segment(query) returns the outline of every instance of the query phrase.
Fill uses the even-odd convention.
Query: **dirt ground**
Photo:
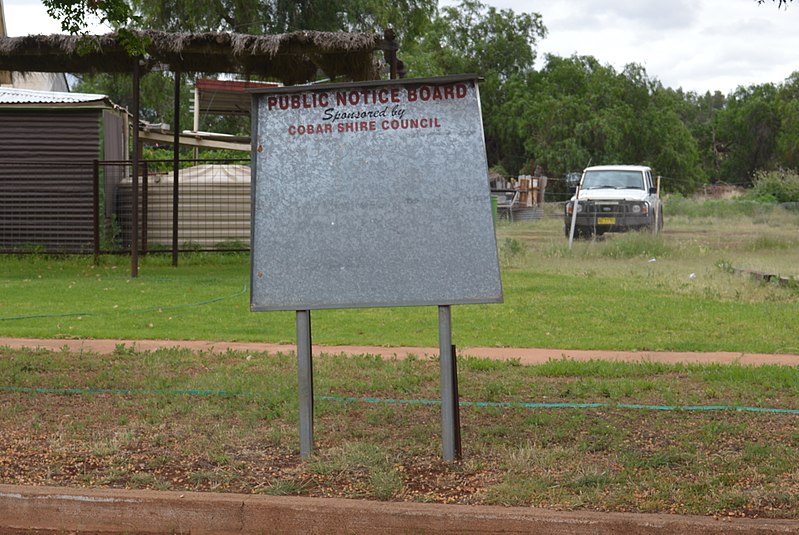
[[[150,487],[153,481],[171,482],[168,489],[198,490],[204,492],[262,492],[270,489],[258,487],[265,481],[292,480],[302,469],[294,452],[277,448],[265,449],[259,444],[243,444],[241,452],[267,451],[247,464],[246,476],[239,474],[228,484],[221,473],[201,455],[185,453],[181,445],[180,426],[160,432],[165,443],[159,446],[161,450],[180,453],[168,463],[155,463],[158,459],[146,445],[147,437],[141,437],[141,447],[120,448],[110,443],[106,445],[110,453],[76,450],[67,441],[66,434],[61,448],[49,449],[42,447],[51,437],[46,436],[44,428],[59,429],[59,421],[64,415],[94,412],[99,415],[113,409],[107,402],[109,396],[38,398],[37,405],[26,408],[19,405],[12,408],[20,419],[40,418],[43,430],[38,437],[35,428],[8,426],[0,440],[0,474],[6,474],[2,482],[25,486],[58,485],[68,487],[96,487],[93,474],[119,474],[119,481],[112,480],[101,486]],[[641,361],[672,363],[739,363],[749,365],[781,364],[792,365],[799,364],[799,355],[746,354],[742,353],[688,353],[595,351],[525,348],[458,348],[458,355],[497,359],[516,359],[523,364],[544,363],[551,359]],[[480,504],[473,501],[476,490],[495,483],[498,474],[488,470],[453,468],[437,458],[424,458],[400,467],[405,479],[409,500],[418,495],[441,504]],[[40,349],[111,354],[122,346],[142,351],[180,347],[200,351],[294,352],[294,345],[196,341],[130,340],[43,340],[0,337],[0,347]],[[409,355],[436,355],[439,348],[411,347],[395,348],[352,346],[313,346],[314,354],[371,354],[391,358],[402,358]],[[357,494],[354,490],[338,494],[353,481],[345,481],[336,474],[316,475],[308,481],[308,496],[332,498]],[[756,425],[765,440],[774,438],[770,432],[782,432],[783,420],[777,417],[759,416]],[[737,509],[732,517],[780,517],[786,512],[770,511],[767,504],[752,510]],[[698,425],[698,415],[684,416],[683,426]],[[785,492],[794,493],[799,480],[793,477]],[[730,451],[734,450],[743,437],[731,437]],[[640,441],[655,444],[659,437],[642,436]],[[609,409],[606,413],[608,420],[634,417],[614,415]],[[635,417],[643,420],[662,418],[659,414]],[[102,435],[102,430],[83,430],[90,434]],[[738,420],[756,417],[738,415]],[[200,481],[197,474],[204,474],[208,477]],[[148,474],[153,480],[141,479]]]
[[[505,360],[518,359],[521,364],[529,365],[544,363],[551,359],[565,358],[582,361],[588,360],[643,361],[670,363],[737,363],[749,365],[763,365],[767,364],[786,365],[799,364],[799,355],[725,352],[674,352],[587,350],[532,348],[466,347],[457,349],[458,355]],[[293,352],[296,346],[265,343],[208,341],[134,340],[89,339],[83,340],[51,339],[33,339],[0,337],[0,347],[19,348],[37,348],[53,350],[68,348],[72,351],[88,351],[100,354],[110,354],[121,345],[143,351],[180,347],[200,351],[224,351]],[[323,346],[313,345],[314,354],[370,354],[388,358],[400,358],[413,354],[419,356],[438,354],[439,348],[429,347]]]

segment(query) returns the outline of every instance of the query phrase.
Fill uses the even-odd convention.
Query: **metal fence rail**
[[[177,251],[249,251],[250,231],[250,168],[248,159],[237,160],[182,160],[176,189],[170,161],[142,161],[138,178],[138,229],[133,229],[132,163],[128,161],[98,161],[82,164],[51,162],[41,163],[5,160],[0,161],[0,253],[98,254],[103,253],[131,253],[134,234],[138,236],[138,252],[173,251],[173,221],[177,221]]]

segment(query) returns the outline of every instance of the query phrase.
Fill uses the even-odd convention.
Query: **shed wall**
[[[23,250],[27,249],[70,252],[91,251],[93,239],[93,183],[92,162],[101,157],[101,109],[74,110],[32,109],[0,109],[0,250]]]

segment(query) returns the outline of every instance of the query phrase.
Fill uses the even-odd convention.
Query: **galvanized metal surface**
[[[104,95],[66,92],[46,91],[42,91],[27,89],[0,87],[0,105],[29,104],[85,104],[92,103],[102,105],[111,106],[109,99]]]
[[[491,209],[478,91],[474,77],[449,77],[438,82],[433,79],[335,86],[335,89],[309,88],[256,93],[253,120],[254,144],[252,289],[251,304],[253,311],[501,302],[502,293]]]
[[[299,432],[300,438],[300,454],[303,459],[311,456],[314,448],[313,433],[314,425],[313,421],[314,413],[312,344],[311,313],[307,310],[297,310],[296,315],[297,349],[298,377]]]
[[[444,461],[453,461],[461,456],[461,452],[457,396],[457,371],[454,350],[452,343],[452,318],[450,306],[438,306],[439,315],[440,381],[442,432],[442,454]]]

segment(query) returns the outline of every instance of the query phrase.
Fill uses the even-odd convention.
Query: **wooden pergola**
[[[141,74],[157,69],[175,72],[227,73],[275,80],[287,85],[306,83],[315,80],[320,71],[330,79],[341,77],[355,81],[376,79],[380,73],[373,54],[381,49],[389,54],[397,49],[390,29],[383,35],[371,33],[338,33],[307,31],[262,36],[217,32],[195,33],[169,33],[157,31],[133,32],[143,41],[146,54],[132,59],[117,33],[93,36],[39,35],[0,38],[0,71],[99,73],[131,73],[134,59]]]
[[[173,172],[175,177],[173,195],[172,263],[177,266],[180,125],[179,120],[181,75],[186,72],[240,75],[249,78],[267,79],[291,85],[313,82],[321,75],[331,80],[342,79],[357,81],[380,79],[381,60],[374,55],[383,51],[383,60],[389,67],[392,80],[402,74],[393,30],[388,29],[383,35],[372,33],[338,33],[311,31],[301,31],[277,35],[253,35],[218,32],[194,33],[169,33],[157,31],[137,31],[133,33],[144,43],[145,55],[132,57],[117,33],[90,36],[50,35],[31,35],[20,37],[0,37],[0,72],[131,73],[132,83],[134,128],[133,133],[132,214],[131,277],[138,276],[138,196],[140,92],[140,76],[154,70],[174,72],[174,103]]]

